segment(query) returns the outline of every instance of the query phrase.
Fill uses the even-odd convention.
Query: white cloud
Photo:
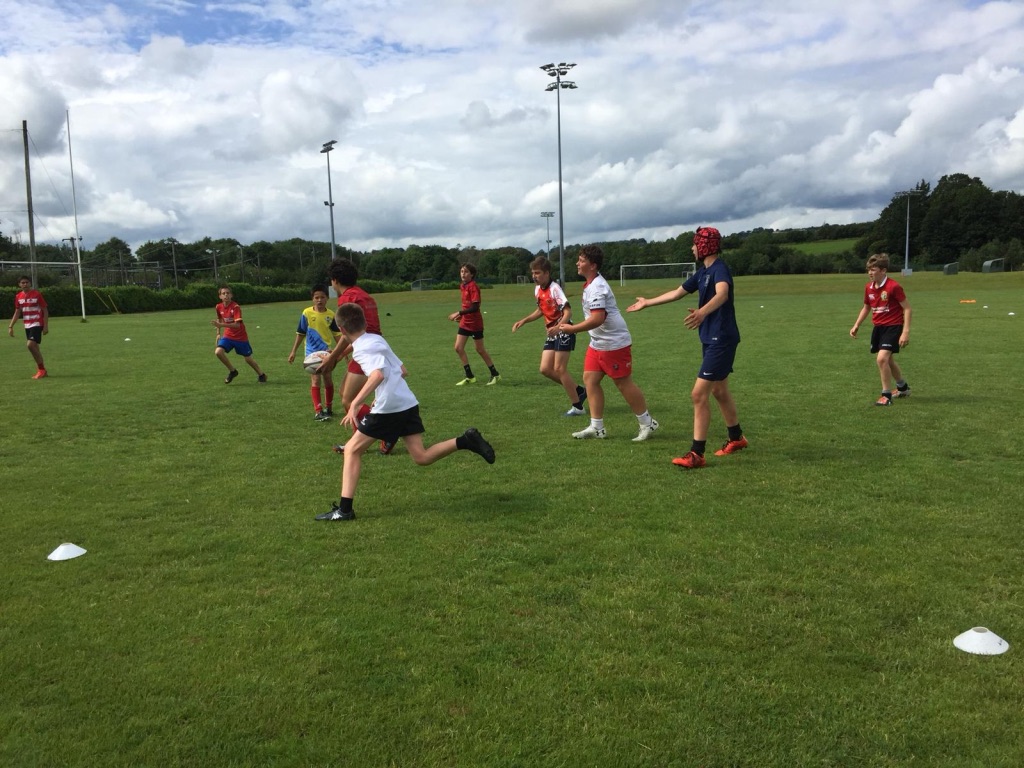
[[[65,109],[70,107],[81,231],[88,246],[115,236],[134,244],[172,236],[184,241],[219,235],[241,240],[329,237],[325,160],[319,145],[337,138],[331,164],[338,242],[357,248],[430,242],[540,247],[545,237],[541,210],[557,210],[556,99],[539,64],[574,60],[577,89],[560,91],[566,238],[572,242],[623,237],[669,237],[700,223],[730,231],[757,226],[795,226],[872,219],[898,189],[956,171],[979,176],[994,188],[1024,191],[1024,88],[1018,49],[1024,26],[1024,3],[965,0],[914,0],[760,4],[731,0],[693,4],[676,0],[514,0],[501,4],[448,0],[425,4],[402,0],[307,0],[231,3],[40,0],[32,4],[0,0],[0,112],[8,121],[0,126],[0,230],[26,229],[19,121],[27,119],[34,144],[34,186],[46,224],[42,239],[70,231]]]

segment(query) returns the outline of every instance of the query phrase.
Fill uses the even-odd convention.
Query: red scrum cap
[[[716,228],[710,227],[701,227],[696,230],[693,242],[697,249],[697,254],[700,259],[720,252],[721,234]]]

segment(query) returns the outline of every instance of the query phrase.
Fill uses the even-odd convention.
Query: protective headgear
[[[719,253],[721,249],[721,234],[716,228],[710,227],[701,227],[696,230],[693,242],[697,249],[697,257],[702,260],[711,255]]]

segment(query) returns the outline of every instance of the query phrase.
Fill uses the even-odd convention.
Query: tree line
[[[915,269],[956,262],[963,271],[979,271],[984,260],[1002,258],[1006,269],[1024,268],[1024,197],[1012,191],[992,191],[978,178],[959,173],[943,176],[933,189],[924,179],[912,190],[896,193],[874,222],[780,230],[760,228],[723,237],[723,247],[735,275],[823,273],[861,271],[868,254],[879,252],[906,256],[909,220],[909,261]],[[266,286],[308,285],[322,281],[331,258],[330,243],[296,238],[277,242],[260,241],[244,244],[234,238],[206,238],[189,244],[172,239],[146,242],[134,252],[125,241],[115,237],[82,252],[83,277],[91,286],[142,285],[157,289],[183,288],[193,283],[230,282]],[[362,252],[336,245],[335,252],[358,263],[362,278],[398,285],[420,281],[457,282],[460,263],[473,262],[482,281],[508,283],[528,274],[531,259],[547,253],[514,246],[478,250],[475,246],[410,245]],[[661,242],[641,238],[603,243],[606,275],[617,275],[620,265],[691,261],[692,230]],[[0,260],[28,262],[28,247],[0,232]],[[41,244],[36,246],[36,261],[75,261],[70,244],[57,245]],[[77,280],[73,268],[38,268],[42,286]],[[566,278],[575,281],[575,255],[582,242],[566,245]],[[0,270],[0,285],[14,285],[22,267]],[[804,249],[803,243],[843,242],[835,248]],[[557,266],[558,250],[550,253]]]

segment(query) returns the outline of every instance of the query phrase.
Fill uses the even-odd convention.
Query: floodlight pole
[[[547,245],[547,257],[550,262],[551,248],[550,227],[550,218],[554,217],[554,212],[546,211],[539,214],[546,219],[547,233],[546,243]]]
[[[897,193],[897,197],[903,196],[907,199],[906,218],[905,251],[905,264],[902,272],[902,276],[908,276],[913,273],[909,265],[910,209],[910,204],[911,196],[918,194],[922,194],[922,190],[914,190],[907,190]]]
[[[329,194],[328,201],[324,201],[324,205],[329,207],[330,215],[331,241],[331,258],[333,262],[336,257],[335,234],[335,227],[333,209],[334,205],[333,201],[330,166],[330,154],[338,140],[330,140],[322,145],[321,153],[326,155],[327,159],[328,189]]]
[[[576,64],[562,62],[557,65],[553,64],[547,64],[539,67],[550,76],[554,77],[555,81],[548,84],[545,91],[556,91],[557,135],[558,159],[559,232],[560,242],[559,251],[559,282],[564,287],[565,281],[563,188],[562,171],[560,108],[560,89],[577,89],[575,82],[560,79],[567,74]]]

